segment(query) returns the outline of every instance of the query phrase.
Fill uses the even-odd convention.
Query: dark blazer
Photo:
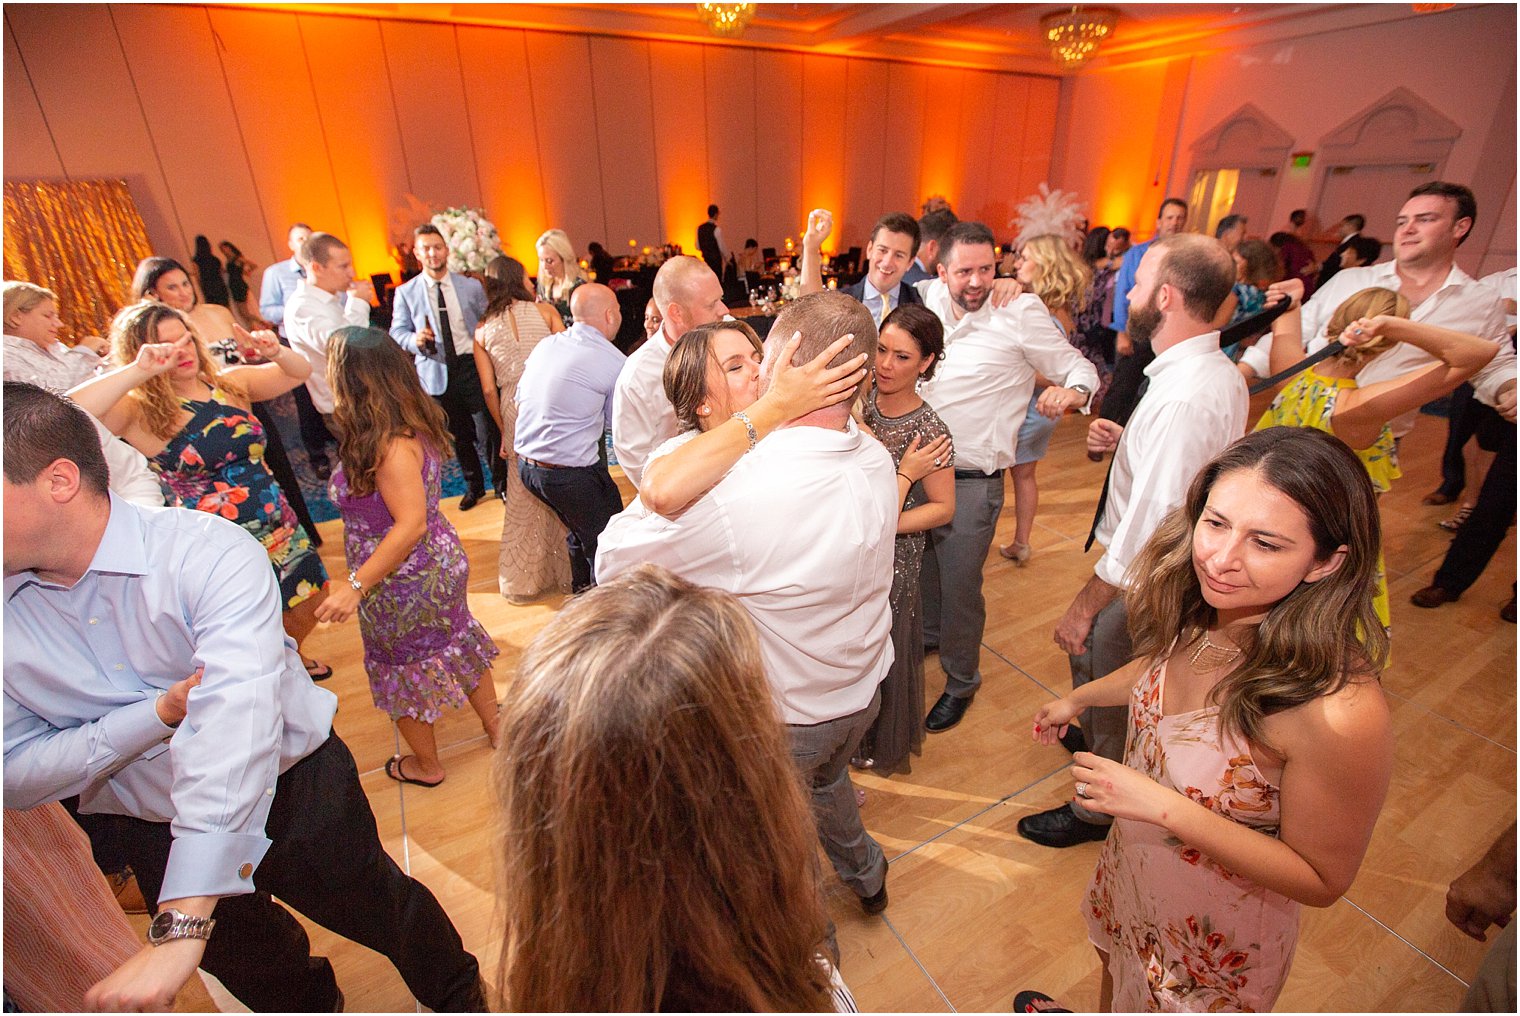
[[[1341,268],[1341,256],[1361,233],[1357,232],[1350,235],[1343,239],[1331,254],[1327,256],[1322,265],[1315,288],[1323,287]]]
[[[894,307],[909,304],[923,304],[921,298],[913,285],[904,280],[899,283]],[[843,288],[839,291],[863,304],[866,280],[863,276],[859,281],[852,285]]]
[[[903,281],[910,285],[922,280],[937,278],[937,274],[921,268],[916,259],[908,268],[904,274]]]

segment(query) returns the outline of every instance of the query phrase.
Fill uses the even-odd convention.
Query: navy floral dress
[[[177,435],[149,462],[184,507],[213,513],[238,523],[266,548],[280,584],[283,609],[291,609],[324,588],[329,576],[280,488],[264,462],[265,432],[258,419],[249,411],[231,404],[218,388],[205,400],[181,399],[181,406],[193,415]]]

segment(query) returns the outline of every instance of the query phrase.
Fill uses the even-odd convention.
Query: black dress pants
[[[270,401],[252,403],[252,411],[265,430],[264,460],[314,546],[321,547],[321,538],[310,515],[304,494],[288,457]],[[297,390],[304,391],[304,385]]]
[[[500,456],[501,435],[485,404],[479,376],[472,356],[456,356],[449,365],[447,386],[443,395],[435,397],[446,413],[458,460],[469,491],[478,496],[484,494],[485,486],[480,457],[482,450],[490,464],[493,490],[505,490],[506,466]]]
[[[1516,481],[1516,425],[1505,423],[1494,459],[1484,479],[1471,515],[1459,528],[1444,559],[1435,576],[1434,584],[1453,596],[1459,596],[1477,580],[1504,539],[1515,518],[1517,504]]]
[[[329,466],[328,444],[336,439],[326,426],[322,414],[315,408],[306,385],[302,384],[291,391],[296,405],[302,443],[313,466],[320,470]]]
[[[1099,417],[1126,426],[1140,397],[1140,387],[1145,379],[1144,371],[1155,358],[1155,353],[1150,343],[1135,342],[1131,354],[1117,356],[1110,385],[1100,408]]]
[[[465,950],[457,932],[431,891],[399,869],[381,846],[373,813],[360,785],[354,759],[335,733],[322,746],[280,776],[264,832],[274,842],[253,874],[254,893],[221,898],[213,913],[216,923],[201,964],[253,1011],[331,1012],[339,997],[333,970],[327,958],[310,956],[310,942],[299,920],[270,897],[275,896],[322,926],[390,958],[418,1000],[438,1012],[485,1011],[477,960]],[[148,905],[155,913],[172,841],[170,825],[117,815],[77,815],[77,799],[64,802],[98,849],[130,862]]]
[[[566,541],[571,560],[573,592],[580,592],[594,585],[594,564],[599,536],[612,517],[623,510],[620,494],[605,465],[579,467],[549,468],[536,465],[519,456],[519,473],[525,488],[551,508],[568,530]]]

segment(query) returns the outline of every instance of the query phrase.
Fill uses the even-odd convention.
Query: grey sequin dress
[[[890,596],[893,618],[891,635],[896,659],[881,685],[881,705],[876,721],[863,739],[856,755],[874,759],[874,769],[884,775],[911,772],[910,755],[921,754],[925,708],[923,639],[919,589],[920,569],[927,533],[898,534],[895,542],[893,583]],[[922,445],[950,431],[927,403],[899,418],[884,417],[876,407],[876,391],[871,389],[863,415],[866,424],[892,455],[894,466],[898,463],[916,435]],[[921,481],[911,486],[903,511],[925,504],[926,498]],[[947,467],[954,467],[953,452]]]

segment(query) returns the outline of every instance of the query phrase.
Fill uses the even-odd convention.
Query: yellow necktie
[[[879,329],[892,308],[890,298],[885,294],[881,294],[881,309],[880,316],[877,322]]]

